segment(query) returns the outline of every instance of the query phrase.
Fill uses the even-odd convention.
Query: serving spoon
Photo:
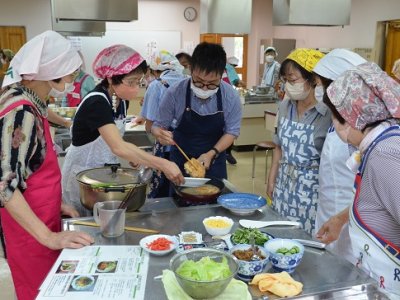
[[[242,227],[249,228],[262,228],[272,226],[293,226],[300,227],[301,225],[301,223],[293,221],[258,221],[242,219],[238,221],[240,222],[239,223]]]

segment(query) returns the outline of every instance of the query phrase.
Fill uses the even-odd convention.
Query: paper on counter
[[[83,299],[87,300],[96,299],[116,299],[120,300],[129,299],[139,300],[144,299],[144,294],[148,270],[149,260],[148,254],[139,246],[88,246],[80,249],[64,249],[60,255],[40,288],[39,296],[35,299],[52,299],[56,298],[72,300],[77,299]]]

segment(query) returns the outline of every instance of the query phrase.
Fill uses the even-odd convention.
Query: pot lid
[[[114,186],[118,186],[130,184],[136,184],[140,182],[138,177],[139,175],[139,170],[128,168],[124,168],[112,166],[90,169],[78,173],[76,177],[78,181],[89,185],[98,184]]]

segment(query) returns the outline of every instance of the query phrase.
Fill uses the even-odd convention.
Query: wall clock
[[[193,7],[188,7],[186,8],[185,8],[184,12],[184,16],[187,21],[193,21],[195,20],[197,16],[197,12],[195,8]]]

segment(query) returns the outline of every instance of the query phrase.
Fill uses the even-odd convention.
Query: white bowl
[[[204,225],[206,230],[210,235],[215,236],[220,236],[228,234],[231,230],[232,227],[234,223],[233,220],[227,217],[217,216],[212,216],[214,217],[209,217],[204,219],[203,221],[203,225]],[[227,226],[223,227],[214,227],[209,225],[207,221],[211,221],[209,220],[213,220],[217,221],[220,220],[227,224]]]
[[[210,181],[210,178],[200,178],[188,177],[184,177],[185,181],[186,182],[182,185],[179,186],[186,187],[196,187],[201,186]]]
[[[294,273],[295,269],[300,263],[302,259],[304,252],[304,246],[298,242],[294,240],[290,239],[281,239],[274,239],[267,241],[264,245],[264,247],[270,254],[269,258],[274,269],[279,272],[285,271],[289,273]],[[288,255],[277,253],[277,249],[283,248],[290,249],[295,246],[298,247],[299,251],[300,252]]]
[[[139,245],[146,251],[151,254],[159,256],[166,255],[168,254],[177,248],[179,243],[176,237],[168,235],[156,234],[158,235],[152,235],[145,237],[140,240]],[[165,238],[173,243],[171,245],[170,243],[170,248],[166,250],[153,250],[149,249],[147,245],[159,238],[161,238],[161,237]]]

